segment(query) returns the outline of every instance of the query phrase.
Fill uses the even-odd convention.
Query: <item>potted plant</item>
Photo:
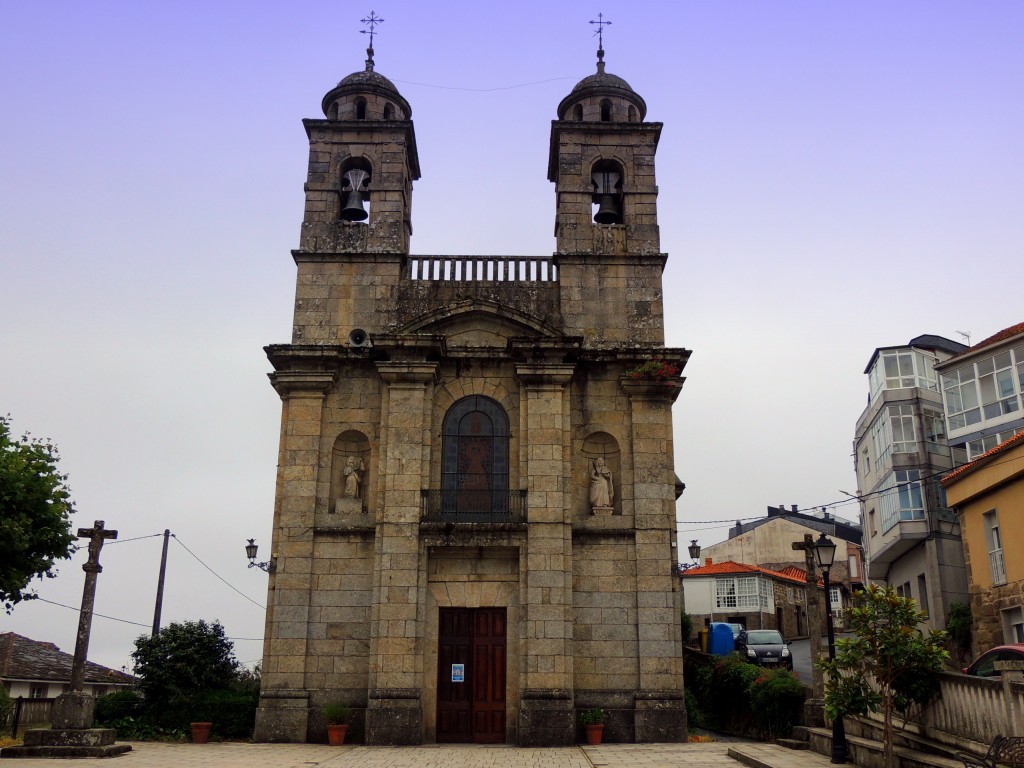
[[[333,746],[339,746],[344,744],[348,726],[349,710],[346,705],[338,701],[327,703],[321,710],[327,723],[328,743]]]
[[[602,708],[593,708],[582,712],[580,718],[585,730],[587,743],[589,745],[598,745],[602,743],[604,723],[604,713]]]
[[[212,727],[212,722],[190,722],[191,730],[192,742],[196,744],[207,744]]]

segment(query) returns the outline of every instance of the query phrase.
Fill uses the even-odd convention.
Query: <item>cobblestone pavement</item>
[[[745,763],[763,768],[827,768],[828,758],[808,752],[795,752],[772,745],[751,743],[649,744],[617,744],[560,748],[522,748],[505,746],[431,745],[412,747],[369,747],[356,745],[340,747],[303,744],[258,744],[224,743],[201,745],[175,743],[131,742],[134,751],[102,763],[105,768],[464,768],[739,768],[739,763],[728,755],[729,749],[740,750],[755,759]],[[48,760],[19,758],[0,760],[0,768],[39,766]]]

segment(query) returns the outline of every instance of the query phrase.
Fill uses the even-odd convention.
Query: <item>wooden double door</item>
[[[439,618],[436,742],[441,743],[504,743],[506,739],[506,681],[507,629],[506,608],[441,608]]]

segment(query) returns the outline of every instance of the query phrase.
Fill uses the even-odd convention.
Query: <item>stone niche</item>
[[[578,516],[585,518],[593,516],[622,516],[622,485],[621,454],[617,440],[610,433],[598,431],[590,433],[583,441],[581,451],[574,464],[574,482],[583,491],[575,496],[579,499],[576,512]],[[612,493],[611,504],[595,506],[591,503],[590,487],[593,481],[591,476],[594,464],[598,459],[602,460],[604,465],[610,473],[612,481]]]
[[[347,430],[338,436],[333,447],[331,457],[331,479],[328,512],[333,515],[364,515],[372,510],[371,446],[368,439],[363,433],[356,430]]]

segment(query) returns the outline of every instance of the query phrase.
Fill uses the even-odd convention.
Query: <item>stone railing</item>
[[[1013,673],[1005,674],[1003,678],[981,678],[953,673],[942,673],[940,677],[940,696],[926,708],[923,717],[923,725],[932,734],[936,731],[983,744],[989,744],[996,735],[1018,734],[1024,732],[1024,722],[1021,717],[1024,712],[1024,683],[1010,681]]]
[[[523,490],[502,491],[480,490],[450,490],[430,489],[421,491],[421,521],[428,522],[475,523],[480,522],[526,522],[526,500],[527,492]]]
[[[421,280],[463,282],[512,282],[555,283],[558,279],[558,268],[549,258],[540,258],[494,256],[482,257],[465,256],[457,257],[411,256],[407,258],[403,278],[410,280]]]

